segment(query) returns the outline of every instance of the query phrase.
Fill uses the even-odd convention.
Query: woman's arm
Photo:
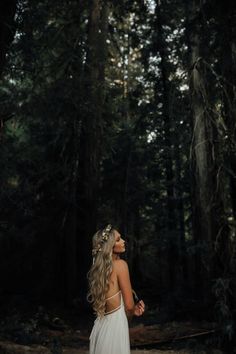
[[[138,316],[142,315],[144,311],[145,306],[142,300],[139,303],[135,305],[133,299],[132,288],[129,274],[128,263],[121,259],[114,261],[115,269],[117,275],[119,286],[121,290],[124,302],[125,308],[126,313],[128,318],[131,319],[133,315]]]

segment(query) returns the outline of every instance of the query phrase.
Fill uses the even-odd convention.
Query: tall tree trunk
[[[17,0],[1,0],[0,5],[0,78],[1,78],[5,63],[6,59],[6,55],[9,47],[13,40],[14,39],[15,31],[14,19],[16,11]],[[0,132],[3,127],[5,121],[11,118],[11,114],[3,115],[0,111]]]
[[[79,154],[79,133],[80,129],[78,117],[74,116],[72,149],[71,154],[73,157],[71,164],[71,169],[70,184],[68,190],[69,194],[68,201],[68,205],[63,223],[64,234],[63,241],[63,252],[65,255],[65,261],[63,265],[64,283],[64,293],[65,303],[69,305],[72,303],[77,291],[77,254],[76,250],[78,226],[77,225],[77,186],[78,176]]]
[[[203,36],[203,26],[201,2],[193,0],[190,7],[190,14],[192,29],[190,32],[191,58],[192,70],[190,84],[193,124],[192,161],[194,188],[193,215],[193,231],[195,243],[197,247],[196,262],[196,291],[205,304],[212,303],[212,282],[223,275],[224,269],[224,258],[227,252],[227,247],[229,240],[229,235],[222,200],[222,191],[217,180],[218,170],[217,162],[216,130],[213,124],[214,118],[210,119],[212,112],[206,105],[209,101],[207,95],[208,95],[206,75],[204,60],[204,53],[202,45],[205,44]]]
[[[221,75],[223,78],[223,84],[224,88],[223,95],[223,111],[225,124],[227,128],[228,144],[228,157],[230,173],[229,178],[232,210],[232,214],[235,223],[236,207],[236,94],[235,90],[236,84],[236,47],[235,43],[236,27],[235,21],[236,13],[236,4],[233,2],[227,2],[223,4],[219,2],[216,7],[216,16],[218,24],[218,34],[220,46],[220,51],[219,66],[222,70]],[[231,248],[231,257],[232,261],[225,259],[225,264],[227,260],[226,276],[230,279],[229,291],[226,298],[228,303],[230,315],[232,315],[234,322],[234,329],[236,322],[236,244],[235,239]],[[236,345],[235,332],[232,338],[227,338],[223,344],[226,352],[231,353]],[[228,249],[230,246],[228,243]]]
[[[14,19],[14,17],[16,12],[16,8],[17,0],[1,0],[0,5],[0,78],[5,64],[6,56],[9,46],[13,40],[15,32]]]
[[[212,128],[211,123],[207,117],[206,112],[206,108],[204,104],[204,98],[206,97],[204,75],[204,68],[201,59],[201,44],[200,21],[199,12],[200,2],[192,0],[190,12],[193,28],[190,34],[191,56],[192,71],[190,85],[192,101],[193,127],[193,143],[192,148],[193,156],[193,179],[194,183],[193,222],[193,232],[195,243],[199,249],[196,254],[196,290],[203,299],[208,300],[210,291],[209,287],[211,280],[213,246],[212,242],[214,238],[213,222],[212,215],[212,199],[215,192],[213,182],[213,178],[212,174],[213,170],[212,143]]]
[[[133,245],[132,264],[131,270],[132,272],[132,277],[134,285],[138,288],[139,286],[140,288],[143,283],[143,277],[141,259],[142,261],[142,245],[140,241],[141,241],[141,232],[140,234],[141,229],[140,216],[139,206],[137,205],[135,206],[131,214],[132,216],[131,223],[132,221],[132,234],[136,236],[134,237],[133,241]]]
[[[130,77],[129,79],[130,63],[130,22],[129,17],[124,24],[123,47],[123,57],[122,55],[123,65],[122,77],[123,83],[123,119],[127,124],[126,126],[128,127],[130,123],[130,115],[129,92],[129,83]],[[130,178],[130,172],[132,160],[132,156],[133,140],[131,135],[130,137],[130,130],[127,130],[127,139],[128,143],[126,149],[126,154],[124,164],[124,181],[123,198],[121,201],[120,209],[121,229],[127,235],[128,217],[128,212],[129,208],[128,203],[128,198]],[[126,39],[125,32],[129,33]]]
[[[67,206],[63,220],[62,231],[62,241],[61,245],[62,261],[61,263],[62,269],[59,267],[60,272],[63,276],[63,282],[64,300],[66,304],[71,305],[78,291],[78,264],[77,245],[78,225],[77,212],[78,208],[77,193],[78,185],[79,163],[79,148],[81,124],[81,119],[80,115],[75,113],[71,125],[71,137],[69,145],[65,149],[67,155],[66,158],[69,162],[70,169],[68,171],[68,193]],[[78,88],[78,92],[82,92],[82,82],[81,78],[83,70],[83,54],[79,45],[77,51],[77,59],[70,69],[74,80]],[[78,0],[78,11],[74,15],[76,19],[78,29],[76,35],[78,41],[82,41],[81,22],[85,9],[85,5],[83,4],[83,0]],[[82,99],[78,94],[77,107],[81,107]],[[61,275],[57,277],[61,280]],[[68,37],[68,41],[72,38]]]
[[[79,223],[78,230],[78,244],[79,276],[78,280],[79,284],[79,292],[83,299],[87,291],[87,280],[86,276],[91,262],[91,238],[97,227],[97,211],[99,199],[100,169],[101,161],[102,133],[103,135],[102,124],[104,98],[104,77],[106,54],[106,41],[108,21],[108,7],[106,3],[101,0],[94,0],[90,2],[88,30],[88,46],[84,77],[86,84],[84,88],[84,102],[85,108],[82,114],[83,118],[82,125],[80,147],[80,164],[79,169],[78,192],[79,209],[78,214]]]
[[[185,230],[184,211],[183,190],[181,178],[181,171],[182,169],[180,152],[178,148],[178,143],[175,149],[175,156],[174,156],[176,167],[176,172],[175,170],[176,178],[176,197],[177,201],[176,203],[176,207],[178,211],[178,219],[179,231],[178,229],[179,237],[178,249],[179,257],[179,261],[180,271],[179,278],[181,282],[180,286],[183,288],[189,285],[189,273],[188,268],[187,255],[185,235]],[[185,281],[185,284],[182,283]]]
[[[163,107],[163,125],[164,133],[165,155],[166,190],[167,194],[167,222],[169,239],[168,250],[169,279],[169,287],[172,291],[175,287],[176,279],[176,275],[175,270],[173,266],[173,259],[177,260],[178,255],[177,253],[175,235],[175,217],[174,194],[174,186],[173,159],[171,149],[171,139],[170,134],[171,122],[169,110],[169,99],[170,95],[168,74],[167,61],[166,44],[164,39],[163,28],[163,21],[161,9],[161,5],[158,0],[156,7],[156,26],[157,30],[156,51],[160,56],[161,61],[160,65],[162,93],[163,97],[162,99]],[[157,103],[159,99],[157,95],[160,90],[157,83],[155,89],[156,97]]]
[[[222,70],[221,74],[224,79],[224,90],[223,95],[224,113],[224,117],[227,128],[227,132],[229,145],[228,149],[230,164],[230,180],[232,203],[233,215],[236,215],[236,94],[235,90],[236,84],[236,46],[235,42],[236,30],[235,20],[236,14],[236,4],[234,3],[227,2],[223,4],[219,3],[217,6],[218,28],[218,35],[220,38],[220,67]]]

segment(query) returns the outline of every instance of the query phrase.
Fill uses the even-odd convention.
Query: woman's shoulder
[[[114,260],[113,263],[113,267],[116,272],[118,271],[121,272],[127,272],[128,268],[128,265],[126,261],[122,259],[116,259],[118,260]]]

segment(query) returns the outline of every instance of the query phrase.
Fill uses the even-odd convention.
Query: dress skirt
[[[94,323],[90,336],[89,354],[130,354],[130,346],[129,329],[127,317],[125,311],[122,295],[121,296],[121,305],[119,309],[111,313],[106,315],[102,318],[97,317]]]

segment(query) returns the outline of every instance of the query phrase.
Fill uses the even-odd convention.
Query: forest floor
[[[51,354],[54,353],[50,350],[46,348],[40,347],[36,348],[36,347],[23,346],[19,346],[13,345],[8,343],[8,344],[3,345],[3,346],[0,344],[1,353],[8,354]],[[210,351],[206,351],[172,350],[138,350],[133,350],[132,349],[131,354],[192,354],[190,353],[199,354],[220,354],[223,353],[217,350],[216,350],[209,352]],[[63,348],[62,351],[56,353],[69,354],[89,354],[89,351],[85,349],[74,349],[69,347],[67,348]]]
[[[93,316],[84,313],[80,315],[75,311],[47,310],[40,306],[37,310],[28,312],[20,312],[18,308],[12,309],[11,313],[0,314],[0,353],[9,354],[88,354],[89,336],[94,320]],[[175,321],[157,321],[157,314],[149,312],[143,318],[133,319],[130,325],[130,337],[132,354],[207,354],[221,354],[222,352],[217,349],[217,340],[219,335],[216,323],[201,320]]]

